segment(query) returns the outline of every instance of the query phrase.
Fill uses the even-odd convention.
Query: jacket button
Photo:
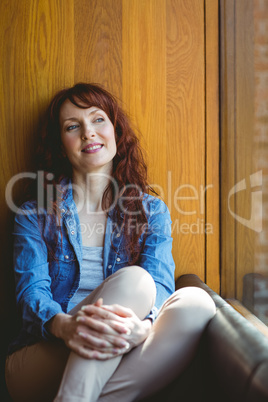
[[[70,258],[68,257],[70,256],[66,255],[63,257],[68,260]]]
[[[64,213],[65,211],[64,207],[63,209],[62,207],[61,212]]]
[[[116,261],[120,262],[118,261],[122,260],[118,257],[117,259],[116,257]]]
[[[111,269],[112,267],[112,265],[108,265],[108,269]]]
[[[120,233],[118,233],[117,232],[116,237],[120,237]]]
[[[72,230],[71,233],[73,236],[75,233],[75,231]]]

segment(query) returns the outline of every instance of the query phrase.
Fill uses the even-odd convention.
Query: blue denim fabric
[[[73,199],[71,182],[64,183],[65,188],[60,204],[61,221],[55,221],[55,215],[48,213],[44,208],[37,211],[37,202],[31,201],[24,204],[15,218],[14,235],[14,262],[16,289],[16,298],[19,310],[22,316],[22,328],[18,336],[10,346],[9,353],[26,345],[32,344],[41,339],[51,339],[52,335],[46,330],[46,324],[56,313],[68,312],[68,303],[79,287],[80,271],[82,259],[82,241],[79,218],[76,205]],[[150,195],[145,195],[143,203],[148,219],[148,226],[145,246],[139,260],[136,264],[148,271],[154,279],[157,290],[156,303],[148,317],[155,319],[159,309],[163,303],[174,291],[174,263],[172,255],[171,221],[168,209],[164,202]],[[104,277],[107,278],[118,270],[129,265],[127,253],[124,244],[124,238],[120,232],[120,227],[114,223],[111,210],[107,220],[104,249]]]

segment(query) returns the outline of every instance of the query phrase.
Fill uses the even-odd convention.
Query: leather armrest
[[[188,274],[180,277],[176,282],[176,289],[186,286],[196,286],[201,288],[208,292],[215,302],[217,309],[217,313],[209,323],[204,335],[202,347],[206,361],[205,366],[207,371],[206,376],[207,382],[206,386],[210,391],[210,396],[214,396],[216,401],[222,401],[261,402],[268,401],[268,339],[240,314],[236,311],[216,293],[207,286],[198,276]]]

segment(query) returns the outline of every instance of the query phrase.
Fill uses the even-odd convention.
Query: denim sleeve
[[[20,209],[20,213],[16,215],[14,229],[14,264],[16,291],[16,297],[17,305],[22,317],[23,328],[30,334],[43,339],[49,339],[53,336],[45,329],[44,324],[56,314],[62,312],[61,306],[53,300],[50,286],[51,282],[46,245],[41,236],[40,224],[36,213],[32,213],[32,209],[28,203],[24,207]]]
[[[155,282],[157,292],[155,306],[146,318],[155,319],[159,309],[167,298],[175,291],[175,283],[174,276],[175,266],[172,254],[171,220],[169,211],[164,202],[159,199],[155,198],[152,202],[147,203],[148,215],[148,224],[144,248],[140,258],[139,265],[150,273]]]

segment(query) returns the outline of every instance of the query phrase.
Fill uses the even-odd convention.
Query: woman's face
[[[86,109],[82,109],[74,105],[67,99],[63,104],[60,111],[60,116],[61,138],[64,151],[70,162],[74,171],[82,174],[97,171],[103,171],[109,175],[112,171],[112,162],[117,150],[116,145],[114,128],[112,123],[104,111],[94,106]]]

